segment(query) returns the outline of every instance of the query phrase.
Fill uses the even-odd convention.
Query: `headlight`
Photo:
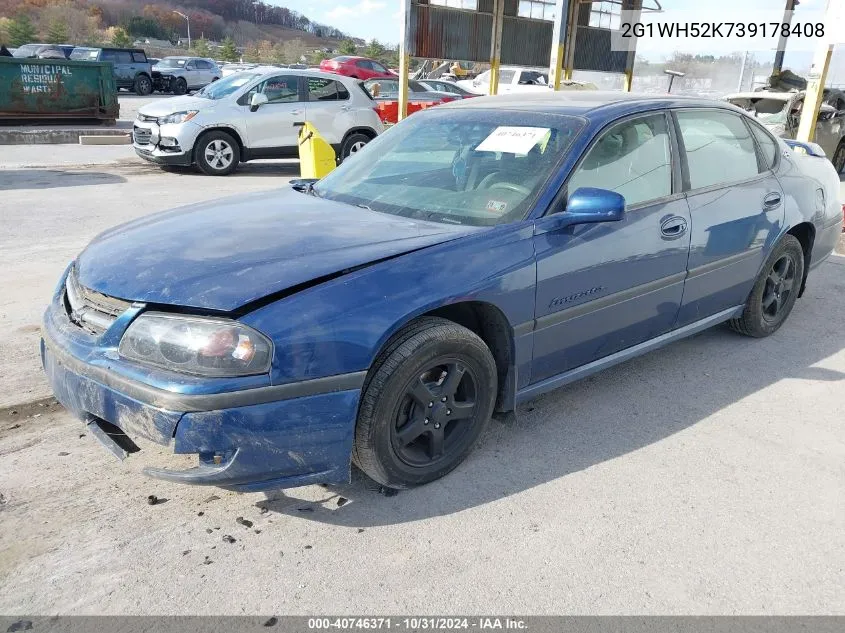
[[[159,124],[174,124],[183,123],[189,121],[197,115],[199,111],[194,110],[190,111],[186,111],[173,113],[159,118]]]
[[[138,362],[179,372],[212,377],[232,377],[266,373],[270,368],[272,344],[266,337],[252,329],[235,321],[224,319],[184,316],[150,312],[141,315],[132,323],[122,337],[118,350],[121,357]]]

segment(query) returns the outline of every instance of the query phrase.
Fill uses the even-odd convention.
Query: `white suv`
[[[298,131],[305,121],[312,123],[320,134],[333,146],[340,160],[359,150],[384,129],[376,110],[376,104],[355,79],[316,71],[273,68],[258,68],[231,75],[209,85],[193,95],[159,100],[140,108],[133,130],[133,146],[139,157],[161,165],[196,165],[205,173],[211,175],[229,175],[240,163],[255,159],[298,157]]]

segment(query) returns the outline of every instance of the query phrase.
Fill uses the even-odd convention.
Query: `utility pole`
[[[741,92],[743,87],[743,83],[745,70],[749,54],[749,51],[746,51],[741,65],[738,83],[737,92]]]
[[[174,10],[173,13],[178,15],[186,19],[187,25],[188,49],[191,49],[192,44],[191,43],[190,21],[189,16],[183,13]]]

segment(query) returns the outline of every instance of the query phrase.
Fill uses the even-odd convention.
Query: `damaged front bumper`
[[[99,341],[118,341],[120,333],[109,330],[98,338],[74,329],[58,295],[44,315],[41,346],[42,364],[57,400],[86,423],[94,437],[120,459],[138,451],[133,436],[171,447],[175,454],[197,454],[198,466],[186,470],[144,469],[149,476],[176,482],[218,486],[245,491],[298,486],[313,483],[339,483],[348,481],[352,443],[363,372],[286,384],[211,393],[197,393],[190,381],[179,391],[164,389],[130,377],[114,367],[121,363],[112,347],[98,346]],[[128,327],[119,318],[111,328]]]

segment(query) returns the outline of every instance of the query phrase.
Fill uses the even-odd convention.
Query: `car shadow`
[[[247,177],[299,177],[300,173],[300,165],[298,161],[292,162],[283,162],[267,161],[265,162],[251,162],[240,164],[234,172],[228,176],[228,178]],[[168,166],[163,170],[170,173],[188,176],[208,177],[195,166],[188,167],[178,166]],[[150,165],[150,167],[156,168],[158,166]]]
[[[126,182],[126,178],[112,173],[84,170],[76,171],[49,169],[10,169],[0,171],[0,191],[22,189],[43,189],[113,184]]]
[[[480,444],[454,472],[431,484],[407,491],[386,491],[355,468],[350,485],[325,486],[318,501],[303,501],[284,491],[271,491],[256,505],[269,511],[334,525],[362,528],[410,522],[453,513],[492,502],[575,473],[653,444],[680,432],[756,392],[780,383],[787,392],[793,380],[844,381],[845,373],[817,365],[845,348],[840,323],[830,315],[841,314],[845,299],[845,261],[836,258],[815,271],[803,300],[799,301],[790,319],[777,333],[765,339],[744,338],[722,325],[545,395],[519,408],[513,422],[492,421]]]

